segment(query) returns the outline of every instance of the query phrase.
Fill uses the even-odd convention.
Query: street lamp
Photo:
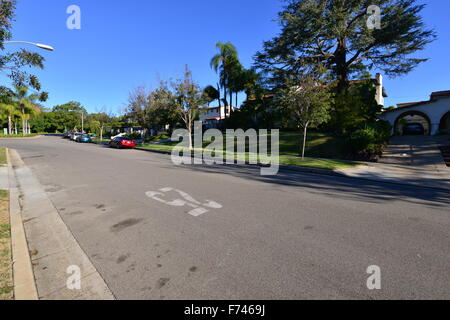
[[[4,44],[19,43],[24,44],[28,44],[33,45],[39,48],[50,51],[54,51],[54,48],[51,46],[43,44],[30,42],[24,41],[6,41],[2,43]]]

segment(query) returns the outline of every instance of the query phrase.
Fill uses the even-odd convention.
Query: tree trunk
[[[307,137],[307,131],[308,125],[307,123],[304,127],[303,141],[302,150],[302,160],[304,160],[305,156],[305,152]]]
[[[230,90],[229,94],[230,96],[230,113],[231,115],[231,111],[233,108],[233,102],[232,104],[233,98],[233,93],[231,89]]]
[[[104,126],[102,125],[100,129],[100,141],[104,140],[103,139],[103,134]]]
[[[345,93],[347,90],[349,82],[348,77],[347,54],[347,39],[345,38],[339,41],[338,47],[336,50],[335,56],[336,70],[338,79],[337,92],[338,95]]]
[[[12,117],[10,113],[8,116],[8,135],[11,135],[12,133]]]
[[[221,93],[219,84],[217,84],[217,88],[219,96],[218,97],[218,105],[220,108],[221,104]]]
[[[22,122],[22,134],[24,137],[25,133],[25,113],[23,107],[22,110],[22,114],[21,118]]]
[[[192,133],[192,127],[190,124],[188,129],[189,135],[189,150],[192,150],[193,148]]]
[[[228,107],[227,95],[227,91],[225,85],[224,88],[224,103],[225,107]]]

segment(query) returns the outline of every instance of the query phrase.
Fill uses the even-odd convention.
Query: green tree
[[[21,126],[23,135],[30,134],[31,132],[30,122],[30,118],[41,112],[41,107],[38,102],[44,102],[47,98],[47,93],[30,93],[29,87],[25,86],[14,85],[13,100],[17,110],[21,112],[22,124]]]
[[[229,42],[225,43],[218,42],[215,47],[220,51],[211,59],[210,65],[215,71],[219,73],[220,77],[220,84],[223,90],[223,94],[225,105],[226,107],[230,106],[231,111],[233,107],[233,87],[237,80],[242,69],[242,65],[240,63],[238,58],[238,54],[235,46]],[[227,100],[229,96],[229,101]]]
[[[13,93],[9,90],[5,91],[3,87],[3,90],[0,90],[0,115],[2,115],[7,121],[8,134],[12,134],[13,130],[13,120],[15,116],[20,116],[20,112],[18,111],[16,106],[12,98],[13,97]]]
[[[213,86],[209,85],[203,90],[203,94],[204,98],[208,105],[209,106],[212,101],[218,100],[220,107],[220,91]]]
[[[329,80],[338,81],[337,92],[342,93],[348,89],[350,80],[363,72],[376,68],[391,76],[406,74],[428,59],[417,57],[416,53],[424,49],[426,45],[436,38],[433,30],[427,29],[420,14],[425,5],[417,4],[416,0],[311,0],[289,0],[283,11],[279,13],[279,22],[282,29],[280,34],[272,40],[265,42],[263,50],[256,54],[256,66],[271,74],[275,84],[283,84],[292,74],[307,73],[311,66],[322,64],[328,71],[325,75]],[[369,5],[377,5],[381,10],[381,28],[368,28],[368,9]]]
[[[21,87],[28,86],[40,91],[41,87],[40,83],[37,77],[22,70],[25,67],[37,67],[43,70],[45,59],[40,55],[21,48],[19,51],[3,53],[4,49],[4,42],[11,40],[12,34],[11,32],[12,28],[12,22],[14,21],[16,5],[16,0],[1,0],[0,3],[0,71],[5,72],[7,77],[9,77],[14,83],[16,85]]]
[[[32,132],[39,133],[43,132],[54,133],[58,130],[55,120],[55,113],[52,112],[46,109],[42,109],[40,114],[31,119],[30,124],[32,131]]]
[[[126,115],[130,122],[134,122],[138,124],[143,128],[147,127],[151,125],[150,112],[150,108],[151,108],[149,100],[150,92],[147,91],[145,87],[139,86],[131,91],[129,95],[128,104],[126,111]]]
[[[175,105],[177,109],[178,114],[185,127],[189,133],[189,148],[192,149],[192,131],[194,122],[197,115],[200,107],[205,104],[205,101],[202,94],[202,91],[197,83],[194,82],[192,78],[192,74],[188,67],[186,66],[184,77],[183,79],[179,79],[172,83],[173,91],[175,98]]]
[[[84,107],[78,102],[72,101],[64,104],[53,107],[52,111],[54,114],[54,121],[58,131],[73,130],[77,129],[78,126],[81,126],[81,122],[82,114],[87,115],[88,113]]]
[[[328,89],[321,85],[320,80],[313,75],[307,74],[297,80],[289,82],[285,88],[281,89],[278,93],[276,103],[289,114],[298,126],[303,129],[303,138],[301,154],[304,160],[307,138],[307,132],[310,127],[315,127],[328,121],[330,117],[329,112],[332,99]]]
[[[171,91],[167,83],[162,81],[160,84],[160,87],[150,93],[149,97],[150,111],[150,118],[154,124],[161,126],[169,125],[171,129],[179,122],[179,109],[177,106],[175,94]]]
[[[89,125],[91,132],[93,132],[99,135],[100,136],[100,140],[103,140],[103,135],[105,131],[105,130],[109,125],[110,127],[112,122],[112,118],[111,114],[104,111],[102,111],[97,113],[89,115],[88,120]]]

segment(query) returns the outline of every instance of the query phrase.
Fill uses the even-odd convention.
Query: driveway
[[[450,136],[394,136],[391,140],[389,145],[385,151],[379,163],[408,166],[413,168],[417,167],[424,170],[437,171],[445,171],[446,166],[440,150],[439,151],[439,146],[444,145],[450,145]]]
[[[174,166],[168,156],[134,150],[115,150],[96,145],[80,145],[53,136],[32,140],[0,141],[0,145],[16,149],[43,186],[64,221],[117,299],[444,299],[450,299],[450,234],[449,191],[287,171],[273,177],[260,177],[258,168],[217,166]],[[368,290],[366,283],[369,276],[365,271],[372,265],[380,266],[382,275],[382,290]]]
[[[385,151],[382,157],[378,163],[368,163],[362,166],[339,170],[347,176],[401,184],[409,184],[450,190],[450,169],[446,164],[438,146],[450,145],[450,136],[396,136],[391,139],[390,144]]]

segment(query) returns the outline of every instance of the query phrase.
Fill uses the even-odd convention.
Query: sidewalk
[[[100,275],[65,224],[40,184],[15,150],[9,149],[9,172],[5,177],[4,170],[0,170],[0,180],[9,184],[11,207],[10,211],[14,269],[14,283],[15,299],[23,300],[114,300],[113,295]],[[71,285],[79,283],[79,287],[69,287],[69,279]]]
[[[439,146],[442,145],[450,145],[450,137],[446,136],[439,137],[425,136],[413,136],[409,137],[393,137],[391,143],[388,147],[379,163],[369,163],[365,166],[337,170],[350,177],[367,179],[386,182],[416,185],[450,190],[450,168],[445,165]]]
[[[6,166],[0,166],[0,190],[8,190],[9,188],[8,171],[8,167]]]

